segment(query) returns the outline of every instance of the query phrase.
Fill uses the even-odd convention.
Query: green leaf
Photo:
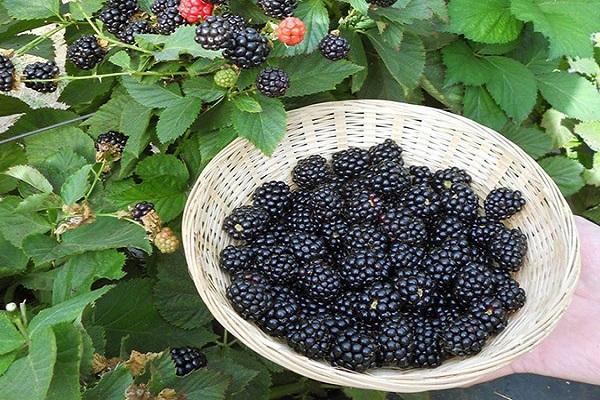
[[[157,133],[158,137],[163,144],[174,140],[185,133],[185,132],[197,118],[202,106],[202,100],[192,97],[185,97],[173,103],[162,111],[157,126]]]
[[[329,15],[323,0],[304,0],[299,3],[298,7],[294,13],[294,16],[302,20],[306,26],[306,34],[303,42],[298,45],[290,47],[284,45],[278,42],[272,52],[272,56],[277,57],[287,57],[297,55],[310,53],[317,49],[320,42],[328,33],[330,20]]]
[[[369,9],[369,2],[368,4],[366,0],[341,0],[344,2],[349,4],[362,15],[366,15]]]
[[[50,326],[37,331],[31,338],[31,344],[29,347],[29,354],[25,357],[16,360],[9,368],[4,375],[0,376],[0,400],[44,400],[52,379],[57,353],[56,338]]]
[[[178,378],[176,375],[176,369],[169,352],[164,352],[157,357],[153,359],[147,364],[146,369],[150,374],[150,379],[148,382],[148,388],[152,393],[160,392],[163,388],[170,387]]]
[[[564,196],[567,197],[574,194],[584,187],[585,183],[582,175],[584,168],[578,161],[567,158],[563,156],[553,156],[540,160],[539,163],[542,167],[552,178],[558,186]]]
[[[353,93],[359,92],[366,80],[368,75],[368,61],[361,35],[354,31],[349,29],[342,30],[342,35],[349,41],[351,50],[350,49],[349,58],[354,64],[363,68],[362,70],[354,73],[352,77],[352,85],[351,89]]]
[[[100,134],[112,130],[119,131],[121,118],[116,117],[125,111],[130,103],[131,97],[125,94],[119,92],[115,92],[109,101],[108,101],[97,109],[92,117],[88,118],[82,125],[89,126],[88,133],[96,138]],[[138,84],[134,81],[135,84]]]
[[[59,15],[60,1],[58,0],[37,0],[33,2],[28,0],[4,0],[3,5],[11,16],[16,19],[23,20],[27,20],[42,19]]]
[[[399,0],[390,7],[378,7],[370,10],[370,16],[375,17],[374,19],[381,19],[378,17],[383,17],[389,20],[402,25],[414,23],[415,20],[422,20],[429,19],[433,16],[433,12],[428,6],[425,1],[419,0]]]
[[[32,111],[28,104],[17,98],[0,94],[0,117],[10,116],[12,115],[31,112]],[[1,23],[0,25],[0,32],[1,30]]]
[[[224,379],[224,376],[218,373],[204,369],[205,370],[200,370],[189,375],[186,378],[175,381],[173,388],[179,393],[184,393],[187,399],[191,400],[195,399],[210,400],[222,400],[229,383],[227,379]]]
[[[488,92],[483,87],[477,86],[469,86],[465,88],[464,103],[464,115],[493,129],[497,130],[501,130],[508,120],[503,112],[495,102]]]
[[[264,110],[262,113],[249,113],[238,111],[233,114],[233,124],[239,136],[247,139],[263,152],[268,155],[272,154],[281,140],[285,136],[287,117],[283,104],[278,100],[259,95],[256,99]]]
[[[60,188],[71,175],[89,163],[86,159],[69,149],[62,149],[48,157],[37,167],[44,172],[53,186],[53,187]]]
[[[553,148],[552,138],[547,134],[536,128],[529,128],[513,126],[503,132],[504,136],[519,146],[533,158],[537,159],[550,152]]]
[[[395,101],[406,101],[405,90],[391,75],[381,60],[377,58],[371,58],[369,65],[369,73],[365,82],[358,94],[359,98],[374,98]]]
[[[82,198],[88,191],[91,185],[88,178],[92,169],[92,165],[85,165],[80,169],[69,177],[61,187],[61,196],[66,205],[72,205]]]
[[[122,68],[123,69],[128,70],[126,69],[131,69],[131,58],[127,52],[123,50],[112,55],[109,59],[109,61],[113,64]]]
[[[72,112],[63,110],[59,110],[48,108],[39,108],[28,111],[22,116],[7,131],[3,133],[3,139],[35,130],[48,127],[61,122],[66,122],[78,117],[78,115]],[[47,131],[42,135],[37,136],[45,136],[51,131]]]
[[[89,252],[69,258],[65,264],[57,269],[57,273],[53,283],[52,294],[52,304],[57,305],[71,298],[90,291],[93,283],[99,279],[117,280],[122,278],[126,274],[122,271],[125,261],[125,256],[121,253],[113,249],[95,252]]]
[[[92,400],[125,399],[125,393],[130,385],[133,383],[133,378],[124,364],[120,364],[114,369],[104,374],[96,386],[86,390],[83,394],[83,400]]]
[[[600,120],[600,92],[593,84],[583,77],[565,72],[555,72],[537,76],[539,87],[543,96],[554,108],[570,117],[582,120],[583,121]]]
[[[523,121],[532,111],[537,99],[537,87],[535,78],[532,72],[522,64],[510,58],[497,56],[491,56],[486,58],[490,66],[489,70],[490,74],[489,80],[486,86],[489,92],[494,99],[506,113],[510,117],[514,119],[518,123]]]
[[[15,211],[22,213],[27,213],[41,211],[54,208],[60,208],[63,206],[63,202],[57,194],[51,193],[38,193],[29,196],[23,199],[18,205]]]
[[[488,82],[490,78],[490,72],[491,66],[484,58],[476,57],[471,49],[466,42],[458,40],[442,49],[444,63],[447,67],[447,74],[446,85],[450,85],[461,82],[470,85],[479,86]]]
[[[343,388],[344,394],[354,400],[385,400],[387,396],[387,393],[378,391],[361,389],[351,388]]]
[[[85,16],[81,9],[89,16],[93,15],[102,8],[104,1],[100,0],[87,0],[83,1],[73,1],[69,3],[69,10],[73,19],[80,21],[85,20]]]
[[[532,22],[536,31],[541,33],[550,40],[550,58],[556,58],[564,55],[576,57],[593,57],[592,44],[590,38],[591,34],[600,30],[599,22],[600,16],[600,0],[511,0],[511,10],[516,17],[525,22]]]
[[[25,339],[22,334],[18,331],[6,313],[2,312],[0,315],[0,354],[6,354],[18,349],[25,344]]]
[[[287,73],[290,79],[290,87],[285,96],[290,97],[302,96],[306,95],[335,89],[337,85],[349,76],[362,70],[363,68],[348,61],[342,60],[335,62],[326,59],[319,53],[314,53],[307,56],[301,56],[283,59],[279,62],[279,67]],[[313,71],[319,71],[317,75]]]
[[[47,395],[46,400],[76,400],[81,399],[80,386],[80,365],[83,352],[83,345],[82,336],[80,332],[76,327],[69,323],[65,323],[53,327],[56,338],[57,351],[56,362],[52,379]]]
[[[75,153],[89,162],[93,162],[95,156],[94,141],[80,129],[73,127],[64,127],[49,131],[25,139],[27,158],[30,164],[39,168],[46,164],[48,159],[56,153],[68,150],[69,154]]]
[[[229,7],[233,13],[243,16],[246,20],[250,21],[254,24],[263,24],[269,22],[269,17],[266,16],[263,10],[256,5],[252,0],[229,0]]]
[[[157,154],[146,158],[137,165],[136,172],[142,180],[150,180],[156,178],[162,178],[164,179],[168,177],[183,185],[186,183],[189,178],[189,174],[184,164],[176,156],[165,154]]]
[[[272,380],[268,369],[264,363],[254,353],[247,351],[242,351],[234,350],[230,349],[224,352],[224,355],[232,360],[235,365],[239,365],[246,368],[254,371],[258,371],[258,374],[250,381],[245,390],[239,392],[233,396],[232,400],[251,400],[267,398],[269,394],[269,389],[272,385]]]
[[[28,328],[31,335],[35,335],[36,332],[46,327],[56,325],[65,322],[71,322],[80,317],[85,307],[89,304],[95,301],[111,289],[111,286],[106,286],[99,289],[72,298],[49,308],[44,309],[34,316]]]
[[[29,34],[20,34],[20,35],[11,37],[4,39],[0,39],[0,47],[4,48],[13,49],[17,49],[22,47],[26,45],[30,42],[38,37],[37,35]],[[55,59],[55,50],[52,41],[44,41],[27,51],[28,55],[32,55],[43,58],[50,59]]]
[[[94,223],[85,225],[64,234],[60,244],[48,237],[41,235],[32,236],[26,239],[23,245],[25,251],[37,265],[64,257],[83,253],[89,251],[97,251],[114,248],[131,247],[140,249],[150,254],[152,249],[143,228],[137,225],[126,221],[108,217],[98,217]]]
[[[2,376],[8,369],[12,364],[14,360],[16,357],[16,352],[0,355],[0,376]]]
[[[181,253],[174,254],[176,255],[158,257],[157,276],[158,280],[154,287],[154,295],[155,307],[163,318],[170,323],[178,327],[185,329],[199,328],[212,320],[212,316],[204,304],[195,286],[188,273],[187,266],[185,259]]]
[[[544,114],[540,125],[545,129],[552,139],[554,148],[561,148],[565,146],[570,142],[575,139],[575,135],[562,123],[566,116],[558,111],[549,108]]]
[[[187,345],[200,347],[215,339],[215,334],[203,328],[185,330],[172,326],[166,322],[152,305],[152,281],[148,279],[135,279],[121,282],[97,303],[94,309],[93,323],[102,326],[106,332],[106,351],[108,355],[119,355],[121,340],[129,335],[127,346],[143,352],[152,351],[160,351],[167,347],[174,347]],[[143,298],[146,301],[138,301]]]
[[[457,32],[463,33],[469,39],[485,43],[506,43],[516,39],[519,35],[524,24],[515,18],[511,13],[510,6],[512,1],[508,0],[488,0],[484,1],[476,0],[451,0],[448,5],[448,10],[452,28]]]
[[[28,165],[18,165],[10,168],[3,173],[14,178],[22,181],[30,185],[35,188],[41,192],[46,193],[51,193],[53,190],[52,186],[48,180],[36,169]]]
[[[248,95],[241,95],[233,98],[232,101],[235,106],[242,112],[254,113],[258,113],[263,111],[261,106],[259,102],[252,97]]]
[[[24,150],[16,143],[8,143],[0,146],[0,172],[3,172],[13,166],[27,163]],[[18,180],[0,173],[0,194],[9,192],[16,188]]]
[[[183,84],[183,90],[187,97],[188,96],[195,97],[200,99],[207,104],[221,99],[226,93],[223,89],[217,86],[212,78],[206,77],[195,77],[197,78],[186,80]]]
[[[20,201],[20,198],[12,197],[6,197],[0,201],[0,230],[7,240],[15,246],[21,249],[23,240],[30,235],[45,233],[51,229],[51,225],[42,217],[34,213],[19,213],[14,211]]]
[[[29,260],[23,251],[4,238],[1,232],[0,235],[0,277],[10,276],[19,274],[25,270]]]
[[[442,62],[442,55],[438,52],[428,52],[427,56],[424,76],[421,81],[421,87],[428,93],[438,101],[446,106],[450,111],[457,113],[462,113],[463,94],[464,88],[460,85],[456,84],[452,85],[445,85],[446,80],[446,70]]]
[[[235,362],[235,361],[230,355],[228,350],[218,347],[211,347],[205,352],[208,362],[211,366],[211,370],[219,372],[228,377],[230,381],[228,388],[226,398],[234,398],[245,391],[250,383],[261,372],[246,367]]]
[[[577,124],[574,129],[576,134],[578,134],[590,148],[596,152],[600,152],[600,121],[589,121]]]
[[[598,187],[600,187],[600,153],[595,153],[593,157],[593,164],[591,169],[586,169],[583,174],[586,184]]]
[[[130,77],[122,77],[122,83],[131,97],[132,97],[139,103],[150,108],[166,108],[177,104],[183,99],[175,85],[162,86],[158,83],[141,83]]]
[[[129,153],[136,157],[138,157],[144,150],[147,146],[150,140],[150,136],[147,130],[152,116],[152,109],[142,105],[132,99],[130,100],[126,108],[122,110],[119,130],[123,133],[128,136],[127,143],[124,150],[124,153]]]
[[[194,41],[196,27],[192,25],[185,25],[180,27],[173,33],[167,36],[163,35],[144,34],[139,36],[145,40],[155,45],[162,45],[162,49],[154,52],[154,56],[157,61],[169,61],[178,60],[180,55],[187,54],[195,58],[200,57],[208,59],[213,59],[220,56],[219,51],[209,51],[200,46]]]

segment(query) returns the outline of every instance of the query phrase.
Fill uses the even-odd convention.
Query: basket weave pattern
[[[199,177],[189,197],[183,219],[183,241],[190,273],[203,300],[218,321],[248,347],[279,365],[313,379],[338,385],[397,392],[413,392],[442,389],[464,385],[506,365],[517,356],[530,350],[548,335],[568,305],[580,270],[579,243],[571,211],[554,183],[534,161],[508,140],[493,131],[465,118],[427,107],[382,101],[365,100],[327,103],[307,107],[289,112],[287,136],[272,157],[268,158],[246,141],[238,139],[212,160]],[[520,227],[528,238],[529,247],[524,266],[517,278],[526,291],[528,300],[524,308],[511,318],[505,331],[492,339],[480,354],[470,358],[449,360],[436,369],[418,369],[408,370],[380,369],[361,374],[332,367],[327,364],[311,360],[295,352],[284,343],[265,334],[259,328],[243,319],[234,311],[224,294],[230,278],[218,267],[219,252],[231,241],[221,227],[223,219],[236,207],[248,203],[255,188],[265,181],[282,180],[290,182],[290,171],[298,160],[312,154],[329,154],[349,146],[368,147],[379,143],[390,137],[403,147],[405,163],[427,165],[435,169],[453,166],[465,169],[473,176],[473,187],[480,196],[501,185],[520,190],[528,203],[523,211],[509,220],[509,225]]]

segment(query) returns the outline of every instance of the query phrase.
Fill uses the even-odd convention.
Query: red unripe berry
[[[199,0],[181,0],[180,4],[178,9],[181,16],[189,23],[193,24],[197,23],[202,20],[208,16],[212,15],[214,6],[213,4],[207,1]]]
[[[294,17],[288,17],[281,21],[276,30],[278,40],[285,44],[289,46],[294,46],[302,42],[304,38],[306,31],[306,27],[303,21],[298,18]]]

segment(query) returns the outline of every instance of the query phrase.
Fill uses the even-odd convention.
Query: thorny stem
[[[86,194],[84,198],[87,199],[89,198],[98,182],[101,180],[102,172],[105,168],[106,166],[106,162],[104,159],[101,164],[101,166],[98,172],[96,172],[93,168],[92,171],[94,174],[94,180],[91,185],[90,188]]]
[[[79,80],[96,79],[100,80],[107,77],[126,76],[151,76],[168,77],[182,75],[189,75],[189,72],[176,72],[162,73],[151,71],[127,71],[125,72],[120,72],[104,74],[95,74],[83,76],[70,76],[66,75],[57,77],[52,79],[44,79],[22,80],[24,82],[46,82],[69,81]]]
[[[37,37],[22,47],[15,51],[14,56],[20,56],[24,54],[44,41],[62,30],[73,24],[72,22],[67,22],[65,23],[58,24],[58,26],[42,35]]]

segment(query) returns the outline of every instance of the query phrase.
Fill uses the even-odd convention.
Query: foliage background
[[[349,389],[337,390],[288,373],[243,348],[213,321],[188,278],[183,254],[166,255],[154,253],[143,229],[114,215],[139,201],[153,201],[163,221],[177,231],[188,190],[206,163],[235,137],[244,137],[269,155],[285,133],[285,110],[324,101],[358,98],[376,98],[430,105],[465,115],[500,132],[527,151],[554,179],[576,212],[600,223],[600,37],[600,0],[399,0],[392,8],[370,8],[365,0],[301,0],[296,15],[306,22],[309,31],[302,45],[289,49],[277,43],[268,64],[285,69],[291,77],[291,89],[282,100],[265,98],[251,89],[258,70],[242,71],[237,87],[228,91],[215,86],[211,76],[225,64],[218,54],[201,49],[193,40],[194,27],[182,26],[172,36],[140,35],[133,50],[115,43],[106,62],[93,72],[97,80],[67,64],[59,99],[66,109],[47,108],[31,100],[27,89],[0,97],[0,116],[20,114],[18,121],[0,136],[0,140],[87,115],[92,117],[0,146],[0,246],[0,287],[3,303],[27,301],[22,312],[0,312],[0,399],[119,399],[132,384],[145,383],[153,395],[168,387],[193,399],[278,398],[287,395],[381,398],[385,395]],[[26,31],[53,23],[68,43],[92,30],[83,13],[91,14],[101,7],[101,0],[61,3],[57,0],[4,0],[0,2],[0,49],[27,49],[26,54],[52,60],[57,55],[52,43]],[[94,354],[128,360],[132,351],[157,352],[179,345],[205,346],[210,368],[177,379],[166,354],[150,362],[142,376],[131,376],[131,359],[102,375],[92,373]],[[94,158],[94,137],[109,130],[119,130],[130,137],[123,158],[107,177],[102,175]],[[327,31],[338,28],[353,44],[349,60],[330,62],[314,50]],[[55,231],[69,216],[63,208],[88,202],[96,216],[95,221],[59,236]],[[258,23],[267,21],[251,0],[230,0],[231,9]],[[143,0],[140,5],[148,11],[150,2]]]

